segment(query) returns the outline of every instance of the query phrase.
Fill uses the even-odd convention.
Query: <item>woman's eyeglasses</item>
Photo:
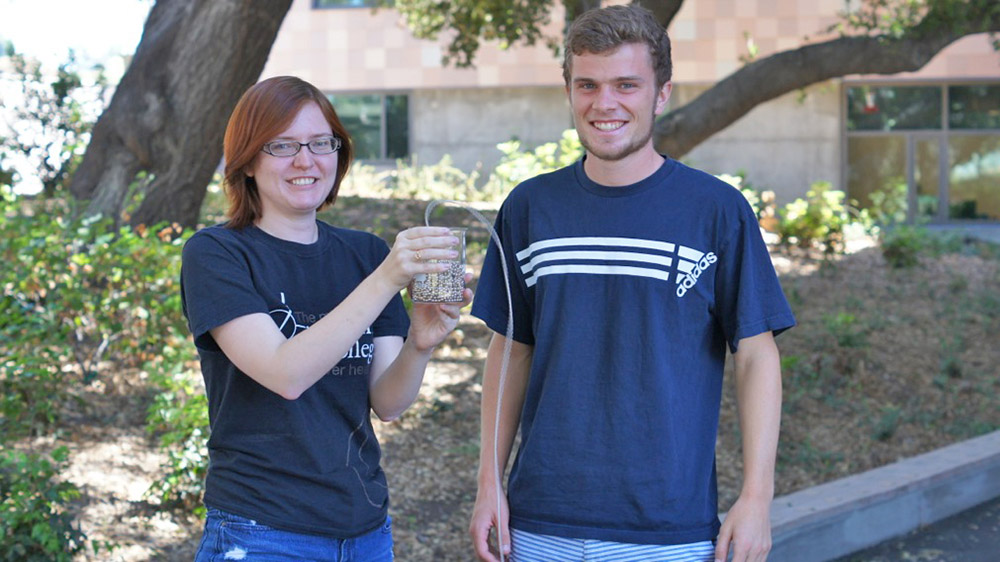
[[[325,155],[338,151],[342,144],[341,138],[330,136],[315,139],[307,143],[301,143],[296,141],[286,140],[273,141],[265,144],[261,150],[273,156],[280,157],[289,157],[297,155],[303,146],[308,146],[311,153],[318,155]]]

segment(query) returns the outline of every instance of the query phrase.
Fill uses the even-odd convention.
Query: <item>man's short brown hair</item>
[[[649,10],[635,4],[611,6],[587,11],[578,17],[571,26],[566,38],[563,66],[563,74],[566,84],[570,85],[571,75],[572,57],[587,52],[597,54],[606,53],[628,43],[640,43],[648,46],[655,74],[658,89],[671,80],[672,70],[670,41],[666,31]]]

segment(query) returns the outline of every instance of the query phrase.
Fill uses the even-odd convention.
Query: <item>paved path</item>
[[[835,562],[1000,562],[1000,497],[991,501],[898,538],[889,540],[876,546],[840,559]]]
[[[1000,244],[1000,224],[994,223],[987,223],[983,224],[945,225],[931,225],[927,228],[934,232],[954,233],[971,237],[986,241]],[[1000,560],[999,556],[997,560]]]

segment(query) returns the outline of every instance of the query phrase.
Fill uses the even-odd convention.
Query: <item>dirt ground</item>
[[[896,270],[887,266],[878,248],[866,248],[828,262],[780,251],[773,258],[800,325],[777,338],[783,358],[784,406],[776,490],[779,495],[884,464],[1000,428],[1000,339],[1000,264],[996,251],[966,243],[955,253],[924,259],[918,267]],[[459,327],[437,351],[416,403],[400,420],[389,424],[376,423],[390,486],[397,559],[405,561],[472,561],[466,529],[475,495],[481,372],[489,332],[481,322],[465,314]],[[163,458],[144,429],[144,414],[151,395],[143,383],[125,374],[95,383],[85,391],[86,407],[68,417],[58,442],[70,446],[72,464],[64,476],[83,490],[78,517],[89,538],[118,544],[112,554],[81,555],[78,560],[191,560],[200,534],[200,521],[180,513],[160,510],[142,495],[158,475]],[[717,452],[721,510],[726,510],[738,494],[741,475],[738,426],[732,384],[726,386]],[[399,228],[388,209],[370,209],[353,220],[392,232]],[[471,235],[470,260],[482,250],[486,237]],[[437,224],[456,224],[464,221],[457,212],[444,215]],[[56,443],[50,438],[29,445],[44,448]],[[352,202],[337,205],[351,212]],[[424,207],[414,204],[414,217]],[[342,214],[330,219],[344,224]]]

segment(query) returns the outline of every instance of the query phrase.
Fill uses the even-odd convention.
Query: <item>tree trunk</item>
[[[189,227],[196,225],[206,188],[222,157],[222,141],[227,120],[240,95],[258,79],[291,0],[157,0],[147,19],[140,44],[109,105],[95,125],[86,154],[69,187],[77,199],[89,200],[88,213],[128,219],[132,224],[151,224],[168,219]],[[134,194],[132,186],[139,171],[150,173],[144,199],[131,217],[121,216]]]
[[[652,12],[660,24],[667,28],[681,8],[685,0],[633,0],[633,3],[641,5]]]
[[[667,28],[683,4],[685,0],[633,0],[634,4],[639,4],[651,11],[659,22]],[[567,31],[573,20],[587,10],[598,8],[602,6],[601,0],[565,0],[563,4],[565,9],[565,31]]]

